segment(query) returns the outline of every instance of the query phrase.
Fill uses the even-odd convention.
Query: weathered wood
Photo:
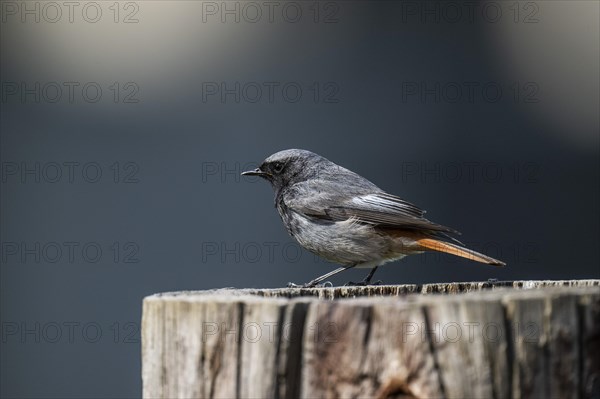
[[[282,338],[279,344],[280,349],[279,353],[277,374],[278,380],[278,389],[276,397],[285,398],[292,398],[299,397],[300,393],[301,371],[302,371],[301,362],[297,359],[301,359],[303,347],[302,343],[304,331],[306,316],[308,310],[309,302],[301,299],[293,299],[288,305],[285,312],[283,324],[281,327],[282,332],[281,336]]]
[[[154,295],[144,300],[142,327],[142,366],[144,398],[159,398],[374,397],[385,398],[416,397],[484,398],[523,397],[595,397],[600,391],[600,280],[569,281],[497,282],[306,289],[227,289]]]
[[[545,321],[548,339],[549,373],[549,397],[574,398],[578,397],[580,391],[579,384],[580,371],[579,366],[581,344],[579,338],[580,327],[578,321],[577,297],[573,295],[565,295],[547,298],[545,315],[548,317]]]
[[[548,338],[545,334],[544,323],[544,296],[535,293],[524,298],[520,295],[512,294],[505,298],[509,325],[507,333],[511,335],[514,350],[513,359],[512,398],[545,398],[549,397],[548,387],[549,381],[547,372],[548,368],[545,347]]]
[[[581,327],[579,340],[582,348],[581,354],[582,358],[581,383],[581,397],[588,398],[600,398],[600,355],[600,316],[600,296],[596,294],[584,295],[579,302],[580,307],[579,316],[580,317],[579,324]]]

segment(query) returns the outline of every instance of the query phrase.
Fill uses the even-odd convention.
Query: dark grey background
[[[238,177],[274,151],[289,148],[307,148],[359,173],[385,189],[427,209],[429,219],[462,230],[465,244],[509,263],[502,269],[443,256],[414,256],[384,268],[376,275],[387,283],[416,283],[505,279],[568,279],[599,278],[599,210],[598,133],[599,85],[598,2],[483,2],[472,9],[470,3],[414,2],[278,2],[271,21],[264,6],[261,20],[243,3],[227,2],[229,8],[239,7],[239,17],[211,13],[222,3],[147,1],[120,4],[116,23],[113,2],[78,3],[71,22],[64,6],[61,17],[44,2],[2,3],[1,220],[1,396],[6,397],[139,397],[141,393],[139,328],[142,298],[155,292],[223,287],[280,287],[289,281],[304,282],[335,267],[302,250],[287,235],[273,206],[273,194],[267,183]],[[240,82],[239,97],[206,92],[224,82],[230,89]],[[350,271],[333,279],[335,285],[362,278],[363,271]],[[80,89],[91,81],[103,91],[95,103],[93,86],[85,98]],[[76,85],[71,102],[65,81]],[[303,91],[297,102],[292,98],[298,85]],[[40,14],[24,14],[23,3]],[[298,8],[303,14],[298,22],[291,22]],[[267,85],[275,86],[273,98],[268,98]],[[97,7],[103,12],[98,22],[93,22]],[[63,87],[62,97],[55,100],[57,87]]]

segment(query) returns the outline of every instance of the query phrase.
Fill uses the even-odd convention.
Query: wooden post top
[[[230,297],[251,296],[270,298],[281,298],[285,299],[300,298],[335,299],[351,298],[413,296],[432,294],[452,294],[481,293],[488,296],[490,292],[506,294],[512,292],[523,291],[523,296],[541,289],[552,289],[555,293],[569,288],[600,289],[600,279],[584,279],[582,280],[536,280],[502,281],[464,282],[395,285],[345,286],[318,288],[271,288],[267,289],[251,288],[236,288],[232,287],[198,291],[184,291],[161,293],[146,297],[146,300],[193,300],[208,296]]]

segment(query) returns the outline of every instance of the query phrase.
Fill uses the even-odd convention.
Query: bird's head
[[[249,176],[259,176],[269,181],[275,190],[279,190],[289,185],[308,180],[313,178],[317,178],[321,173],[329,173],[327,166],[332,164],[330,161],[316,154],[306,150],[296,149],[288,149],[273,154],[264,160],[258,168],[248,171],[242,173],[242,175]]]

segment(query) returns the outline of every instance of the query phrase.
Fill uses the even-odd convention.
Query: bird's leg
[[[302,285],[298,285],[290,282],[287,285],[288,288],[310,288],[319,286],[321,287],[327,285],[327,282],[323,284],[318,284],[322,281],[338,273],[351,268],[356,265],[352,265],[350,266],[346,266],[338,268],[326,274],[316,278],[307,283]]]
[[[375,272],[378,268],[378,266],[375,266],[375,267],[371,269],[368,275],[360,282],[359,283],[351,282],[346,283],[345,286],[365,286],[370,285],[371,281],[372,278]],[[381,284],[381,281],[377,281],[377,282],[373,284],[376,285]]]
[[[363,281],[366,284],[364,285],[369,285],[373,276],[375,272],[378,268],[378,266],[372,268],[368,275],[367,275]]]

